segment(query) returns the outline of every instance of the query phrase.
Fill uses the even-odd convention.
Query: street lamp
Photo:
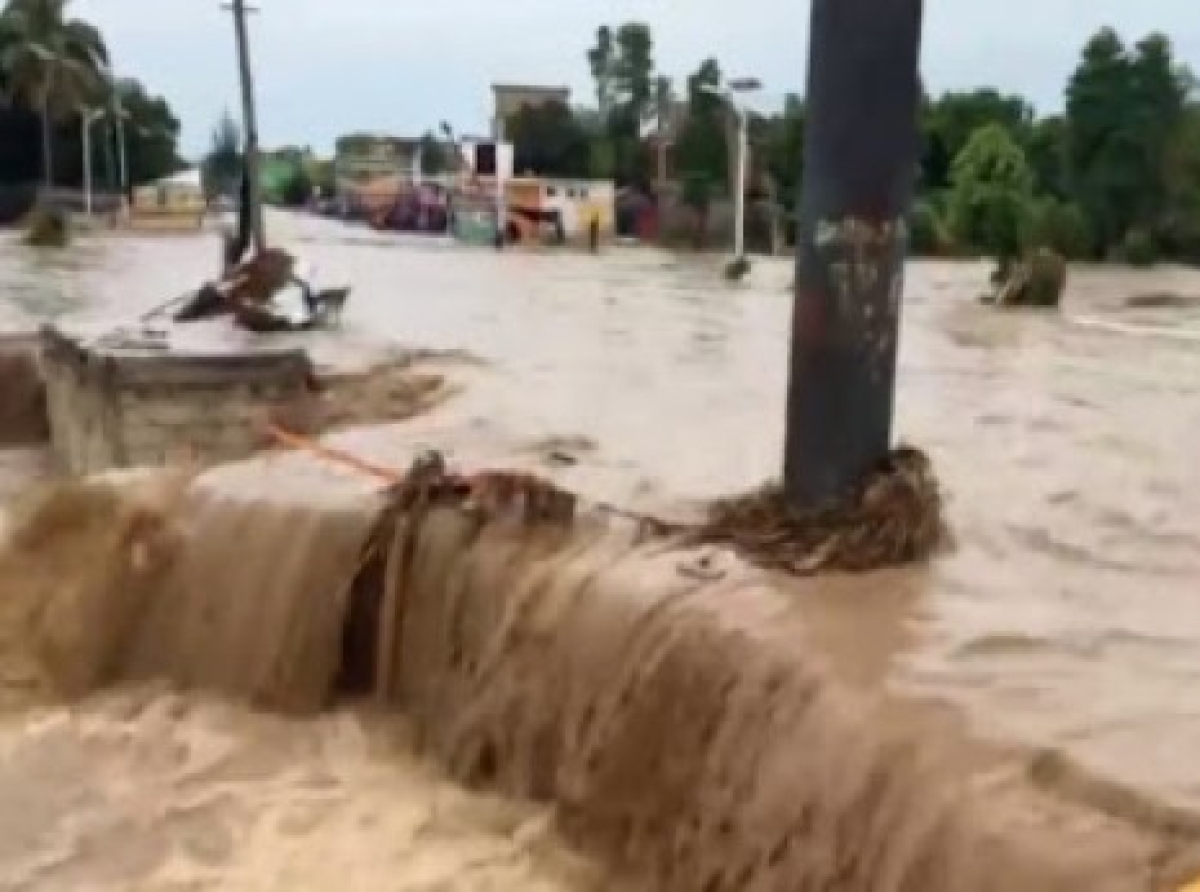
[[[750,112],[748,108],[737,103],[736,95],[755,91],[761,88],[761,83],[755,78],[737,78],[729,81],[726,88],[708,84],[701,85],[700,90],[725,100],[736,119],[738,127],[737,168],[735,203],[734,262],[738,262],[744,259],[745,202],[749,163],[749,130]]]
[[[85,202],[85,213],[90,218],[92,214],[93,203],[92,166],[90,133],[92,125],[105,114],[105,108],[89,109],[85,107],[80,107],[82,138],[83,166]]]

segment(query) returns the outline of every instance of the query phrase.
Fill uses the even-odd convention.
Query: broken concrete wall
[[[991,759],[958,728],[928,721],[899,698],[853,693],[823,673],[820,658],[772,581],[726,554],[682,550],[666,539],[647,540],[630,524],[584,514],[573,524],[542,525],[468,508],[443,508],[392,516],[369,480],[308,469],[282,458],[216,469],[199,478],[175,519],[183,536],[137,621],[122,620],[122,653],[92,652],[89,665],[113,667],[106,680],[161,678],[244,697],[269,708],[306,713],[329,703],[346,664],[368,654],[366,677],[382,706],[408,714],[422,746],[464,782],[556,804],[564,828],[615,867],[656,890],[828,890],[832,892],[1069,892],[1157,892],[1171,888],[1186,840],[1148,831],[1122,816],[1080,806],[1032,785],[1020,757]],[[53,547],[54,561],[75,566],[68,548]],[[109,551],[139,544],[109,536]],[[27,573],[37,555],[27,547],[21,557]]]
[[[0,447],[46,445],[50,434],[45,395],[38,358],[39,349],[37,336],[32,335],[13,334],[0,336]]]
[[[271,409],[294,405],[307,399],[311,368],[303,352],[197,357],[162,355],[123,354],[75,339],[52,328],[45,328],[41,338],[41,357],[52,445],[60,464],[70,473],[87,474],[111,469],[162,464],[184,451],[201,460],[218,461],[245,457],[265,444],[262,425]]]

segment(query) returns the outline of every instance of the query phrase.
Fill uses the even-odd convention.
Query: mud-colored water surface
[[[908,277],[896,430],[931,453],[944,483],[957,547],[925,569],[793,583],[792,609],[836,675],[859,687],[908,689],[960,704],[981,732],[1063,750],[1090,769],[1162,801],[1200,808],[1200,776],[1189,756],[1200,748],[1200,719],[1191,697],[1200,671],[1200,612],[1193,604],[1200,580],[1200,472],[1193,445],[1200,441],[1200,313],[1194,301],[1139,299],[1155,294],[1200,295],[1200,275],[1184,271],[1075,270],[1063,315],[996,313],[974,300],[987,275],[982,265],[913,264]],[[348,433],[342,440],[378,462],[397,461],[416,445],[439,445],[467,463],[522,460],[593,496],[658,511],[690,508],[696,500],[749,487],[774,473],[779,463],[791,271],[784,262],[758,262],[747,285],[723,283],[717,261],[672,258],[652,251],[613,251],[604,256],[480,252],[365,233],[319,222],[275,218],[275,230],[331,278],[355,282],[347,324],[421,347],[466,349],[491,363],[452,404],[399,428]],[[14,328],[62,312],[101,316],[144,310],[210,272],[218,251],[208,240],[113,238],[93,242],[66,261],[45,260],[6,246],[0,261],[1,320]],[[81,764],[92,757],[82,737],[58,736],[55,743]],[[270,722],[246,719],[246,747]]]
[[[409,892],[524,889],[546,891],[604,889],[599,871],[560,842],[549,812],[462,790],[431,765],[412,757],[405,726],[396,720],[347,710],[306,722],[272,718],[220,700],[150,687],[97,696],[77,709],[40,714],[0,732],[0,888],[7,890],[155,890],[159,892],[190,890],[393,890]]]

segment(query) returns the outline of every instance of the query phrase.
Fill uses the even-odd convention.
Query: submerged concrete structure
[[[60,468],[71,474],[90,474],[116,468],[157,466],[185,456],[205,462],[239,459],[271,444],[266,422],[285,418],[288,427],[305,432],[332,425],[401,419],[441,396],[443,378],[411,372],[411,356],[395,348],[333,332],[266,338],[231,330],[223,324],[196,324],[152,329],[115,329],[110,325],[46,325],[40,331],[40,371],[44,384],[49,441]]]
[[[127,482],[128,511],[119,502],[95,522],[108,530],[108,554],[77,554],[82,538],[63,537],[50,551],[20,554],[22,573],[54,580],[40,588],[18,587],[11,598],[43,598],[28,633],[12,639],[46,667],[51,690],[72,698],[118,682],[162,680],[231,696],[283,714],[311,715],[347,696],[373,696],[376,711],[406,716],[416,745],[466,785],[556,805],[562,830],[614,868],[613,889],[875,892],[1167,892],[1193,874],[1200,847],[1196,825],[1119,796],[1060,759],[983,747],[955,723],[937,720],[895,692],[854,690],[827,672],[784,591],[728,553],[678,548],[580,500],[571,516],[547,520],[528,492],[513,491],[492,506],[391,502],[368,477],[335,473],[304,454],[285,454],[214,468],[156,503],[136,490],[155,481]],[[104,484],[93,482],[72,503],[104,505]],[[187,527],[182,536],[165,535],[177,521]],[[48,578],[39,560],[64,569]],[[139,563],[124,551],[147,552]],[[88,572],[100,562],[112,573]]]
[[[304,398],[313,367],[305,351],[294,348],[261,348],[253,350],[185,349],[163,340],[106,339],[94,331],[46,326],[41,330],[42,360],[52,445],[62,467],[70,473],[83,474],[114,468],[162,464],[182,449],[208,459],[236,458],[250,453],[262,441],[261,422],[270,410]]]

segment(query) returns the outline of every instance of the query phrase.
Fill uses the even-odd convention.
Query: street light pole
[[[116,132],[118,148],[118,170],[120,190],[123,198],[128,198],[129,186],[128,158],[126,136],[124,121],[126,114],[118,98],[116,106]]]
[[[90,137],[92,124],[105,113],[103,109],[94,109],[80,108],[82,139],[83,165],[85,211],[86,217],[91,218],[93,210],[93,189],[91,141]]]
[[[747,109],[734,106],[738,121],[738,146],[735,215],[735,236],[734,259],[739,260],[744,257],[745,227],[745,198],[747,186],[749,143],[748,135],[749,113]]]
[[[784,455],[784,486],[790,504],[801,509],[843,499],[890,450],[907,215],[918,157],[918,68],[923,0],[812,0],[807,96],[807,123],[801,196]]]
[[[262,253],[266,246],[263,216],[261,202],[261,183],[259,178],[258,135],[246,15],[248,10],[244,0],[234,0],[224,8],[233,12],[240,76],[243,111],[243,124],[245,135],[245,145],[244,174],[248,181],[249,212],[252,234],[256,253]]]
[[[737,94],[760,90],[761,84],[757,78],[740,78],[729,81],[727,90],[711,85],[702,85],[700,89],[724,100],[737,123],[736,168],[734,204],[734,261],[743,260],[745,252],[745,199],[749,168],[749,135],[750,109],[738,103]]]

